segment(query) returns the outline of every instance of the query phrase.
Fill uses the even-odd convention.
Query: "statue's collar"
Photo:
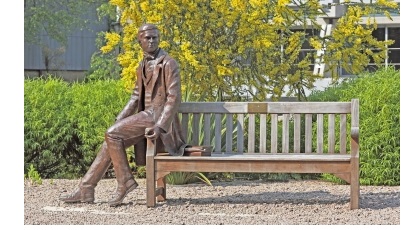
[[[158,48],[154,53],[148,53],[144,52],[144,59],[150,61],[150,60],[154,60],[159,56],[157,55],[161,52],[158,52],[162,49]]]

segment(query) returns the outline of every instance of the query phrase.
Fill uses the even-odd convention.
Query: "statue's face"
[[[148,53],[152,53],[158,49],[159,43],[159,34],[157,30],[147,30],[142,33],[139,38],[139,42],[144,52]]]

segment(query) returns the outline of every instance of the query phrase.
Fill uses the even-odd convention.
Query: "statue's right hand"
[[[153,140],[157,139],[160,135],[161,131],[159,127],[155,126],[154,127],[148,128],[145,129],[145,137],[151,140]]]

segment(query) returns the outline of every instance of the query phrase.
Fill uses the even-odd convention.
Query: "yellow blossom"
[[[223,59],[221,63],[224,65],[227,65],[231,63],[231,60],[227,59]]]
[[[110,0],[110,4],[113,5],[117,6],[122,7],[122,8],[126,6],[125,0]]]
[[[250,5],[255,8],[256,8],[262,5],[263,3],[263,1],[259,0],[249,0]]]
[[[144,1],[140,3],[141,10],[145,12],[149,11],[150,9],[149,2],[148,1]]]
[[[321,41],[320,43],[317,39],[313,38],[310,38],[309,41],[310,45],[315,49],[317,50],[321,50],[322,48],[322,46]]]
[[[246,2],[242,0],[231,0],[231,4],[233,8],[240,10],[245,10],[246,6]]]
[[[273,20],[274,23],[280,24],[284,22],[284,18],[280,15],[278,15],[274,17]]]
[[[109,33],[109,32],[105,34],[105,38],[107,42],[107,44],[105,46],[101,47],[101,50],[103,53],[107,53],[111,51],[115,48],[115,46],[119,44],[120,40],[120,35],[116,33]]]
[[[219,65],[217,65],[217,72],[218,76],[228,76],[233,74],[233,71],[226,67]]]
[[[278,0],[277,4],[279,8],[280,7],[284,7],[288,5],[290,1],[291,0]]]

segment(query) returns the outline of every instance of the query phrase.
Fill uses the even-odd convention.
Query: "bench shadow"
[[[365,209],[370,209],[377,210],[381,209],[390,208],[400,207],[400,193],[399,191],[397,192],[383,192],[373,193],[361,194],[360,199],[360,208]]]
[[[326,191],[312,191],[308,192],[267,192],[255,194],[251,194],[247,193],[216,197],[210,196],[211,197],[197,198],[169,198],[167,193],[167,201],[156,204],[159,205],[165,203],[169,206],[175,206],[184,205],[188,203],[193,204],[292,204],[296,205],[335,204],[341,205],[348,204],[350,201],[349,195],[338,195],[332,194]],[[360,209],[371,209],[376,210],[388,208],[400,207],[400,192],[392,192],[386,193],[381,192],[377,193],[360,194]]]

